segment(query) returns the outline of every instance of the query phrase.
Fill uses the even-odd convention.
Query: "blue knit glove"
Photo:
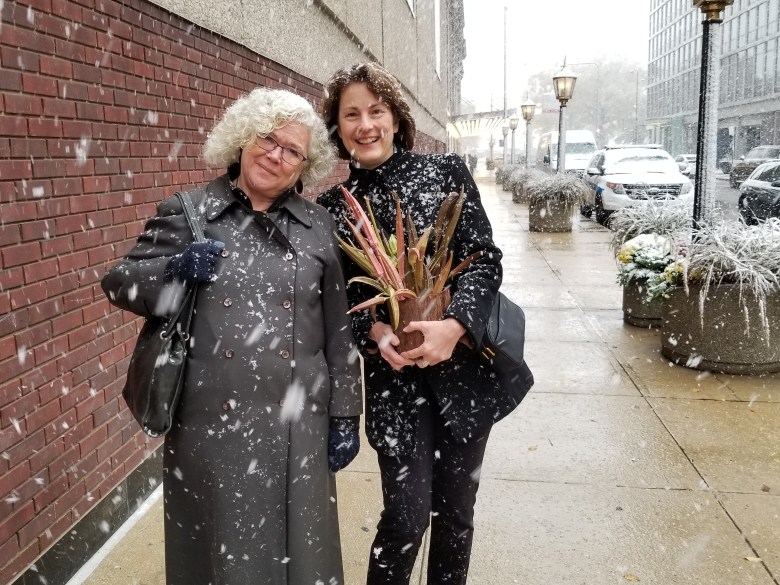
[[[360,416],[353,417],[334,417],[330,418],[330,425],[328,443],[328,459],[329,469],[331,473],[335,473],[344,468],[356,457],[359,451],[360,444],[359,433],[359,426]]]
[[[165,270],[165,279],[169,281],[176,279],[187,284],[193,284],[212,281],[216,279],[217,260],[220,253],[225,247],[224,242],[213,240],[207,240],[203,242],[193,242],[181,253],[173,257],[168,263]]]

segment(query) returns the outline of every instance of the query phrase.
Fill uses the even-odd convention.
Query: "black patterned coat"
[[[501,252],[493,242],[491,225],[482,205],[476,184],[463,161],[454,154],[423,155],[399,150],[380,167],[372,170],[350,167],[350,177],[344,184],[361,203],[368,197],[377,220],[388,232],[395,228],[395,205],[391,192],[397,192],[403,212],[411,215],[418,232],[434,222],[441,203],[448,193],[464,189],[465,199],[459,223],[453,238],[454,266],[476,251],[484,251],[484,255],[456,277],[451,285],[452,301],[445,314],[460,321],[473,340],[480,340],[502,279]],[[427,368],[407,367],[396,373],[378,354],[366,351],[374,345],[368,334],[373,322],[368,309],[354,314],[352,323],[356,341],[364,358],[366,401],[366,431],[371,446],[381,453],[392,456],[406,456],[414,453],[414,431],[416,427],[418,403],[430,390],[454,438],[464,442],[481,436],[498,420],[510,412],[517,404],[500,388],[497,377],[475,352],[459,342],[448,361]],[[336,220],[340,237],[352,240],[352,235],[344,219],[346,210],[340,188],[334,187],[319,196],[318,202],[329,210]],[[374,290],[353,284],[347,287],[350,307],[375,295]],[[347,260],[347,278],[362,274],[354,263]],[[387,315],[380,309],[380,319],[389,323]]]
[[[227,174],[191,194],[197,210],[202,213],[205,236],[227,244],[218,265],[218,279],[199,286],[184,388],[173,428],[164,439],[165,536],[167,585],[213,584],[256,585],[343,583],[334,476],[328,473],[327,450],[329,416],[359,416],[362,404],[358,357],[351,335],[340,255],[331,217],[324,209],[288,191],[265,213],[253,211],[230,189]],[[102,285],[113,304],[145,317],[170,313],[171,288],[162,279],[169,258],[193,241],[178,198],[172,196],[159,204],[157,216],[149,220],[135,247],[104,276]]]

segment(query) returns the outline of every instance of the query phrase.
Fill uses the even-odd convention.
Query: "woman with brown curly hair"
[[[517,404],[500,389],[497,377],[472,348],[481,338],[501,281],[501,252],[493,243],[490,223],[480,201],[479,191],[464,163],[456,154],[412,154],[417,129],[399,82],[381,66],[365,62],[336,72],[327,85],[323,114],[341,157],[350,160],[350,176],[344,184],[361,203],[368,198],[378,224],[391,234],[397,212],[392,194],[397,192],[403,212],[410,215],[418,230],[433,223],[443,199],[451,192],[464,190],[465,198],[460,218],[452,240],[453,266],[474,255],[480,257],[457,275],[450,284],[452,300],[441,320],[413,322],[406,330],[422,331],[425,340],[419,347],[400,353],[395,350],[399,342],[382,307],[378,309],[376,321],[367,309],[353,314],[352,329],[364,359],[366,402],[366,431],[370,445],[377,451],[382,481],[384,507],[369,559],[368,585],[407,584],[425,531],[431,523],[428,584],[466,584],[473,532],[473,511],[485,446],[493,423],[510,412]],[[340,237],[351,238],[339,185],[320,195],[318,201],[334,215]],[[350,307],[373,297],[375,293],[359,285],[348,287]],[[361,270],[347,258],[347,277],[359,275]]]

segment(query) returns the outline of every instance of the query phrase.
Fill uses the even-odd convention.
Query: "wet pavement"
[[[624,325],[615,264],[608,247],[610,232],[589,219],[577,217],[571,234],[528,233],[528,205],[512,203],[511,195],[494,184],[492,173],[477,170],[478,183],[504,257],[504,292],[526,309],[526,357],[537,383],[517,410],[493,428],[483,466],[477,505],[470,585],[547,584],[595,585],[635,583],[655,585],[780,585],[780,374],[759,377],[715,375],[672,365],[661,356],[657,331]],[[363,449],[355,462],[338,475],[340,513],[346,585],[364,584],[367,560],[381,506],[380,482],[374,454],[363,438]],[[104,550],[91,573],[71,582],[92,585],[116,584],[163,585],[162,501],[158,499],[112,548]],[[418,568],[411,583],[426,583]]]

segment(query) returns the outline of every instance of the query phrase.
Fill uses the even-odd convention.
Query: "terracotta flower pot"
[[[572,232],[574,204],[568,201],[559,200],[555,199],[551,200],[541,200],[532,198],[529,202],[529,230],[532,232]]]
[[[416,298],[406,299],[399,303],[399,325],[395,332],[401,342],[396,349],[399,353],[418,347],[424,342],[424,335],[417,331],[406,333],[402,330],[413,321],[434,321],[439,320],[450,303],[451,297],[449,289],[445,289],[441,294],[423,294]]]
[[[622,305],[624,322],[637,327],[659,327],[661,324],[662,310],[662,304],[659,298],[650,303],[643,302],[646,293],[647,285],[647,279],[633,279],[623,287],[623,301]]]
[[[701,312],[700,305],[700,287],[690,287],[690,297],[682,288],[673,290],[663,304],[663,316],[661,330],[662,354],[675,363],[692,368],[730,374],[760,374],[780,371],[780,292],[771,293],[766,300],[766,323],[761,317],[761,311],[756,300],[746,289],[740,302],[739,286],[730,284],[720,284],[710,287]]]

